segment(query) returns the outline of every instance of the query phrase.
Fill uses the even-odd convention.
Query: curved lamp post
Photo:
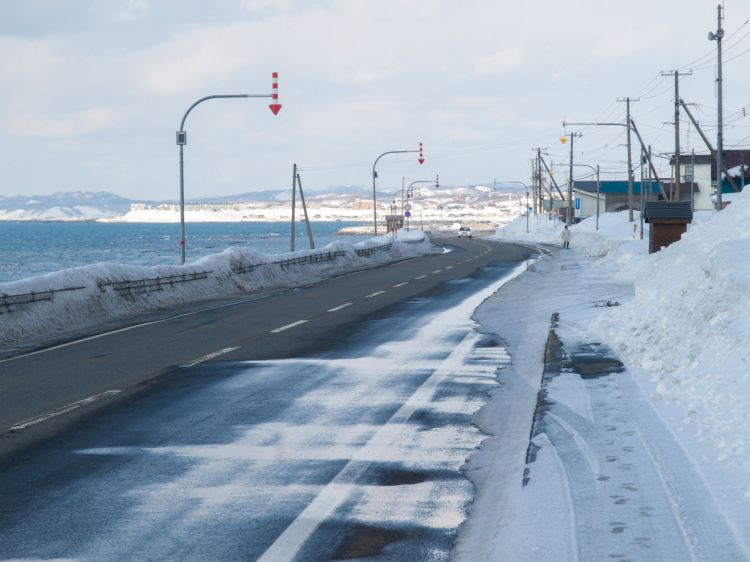
[[[399,150],[387,151],[381,154],[375,159],[372,170],[373,186],[373,212],[374,220],[373,224],[374,228],[374,235],[377,236],[377,210],[376,187],[376,179],[377,177],[376,166],[379,160],[383,157],[390,154],[419,153],[419,158],[418,160],[420,164],[424,163],[422,144],[421,142],[419,150]]]
[[[527,235],[529,232],[529,208],[528,204],[529,196],[529,186],[523,182],[517,181],[497,181],[493,182],[496,184],[500,183],[501,184],[515,184],[520,185],[524,187],[526,191],[526,229]]]
[[[180,190],[180,242],[181,266],[185,264],[185,244],[184,177],[184,167],[183,148],[187,143],[187,134],[185,130],[185,121],[192,110],[201,103],[211,99],[234,98],[272,98],[273,103],[269,104],[271,111],[276,115],[282,107],[278,102],[278,75],[275,71],[272,76],[272,94],[242,94],[214,95],[203,97],[192,104],[185,113],[181,121],[179,130],[176,133],[176,143],[179,147]]]
[[[408,203],[410,198],[413,197],[413,186],[417,184],[428,183],[436,183],[436,181],[430,180],[419,180],[411,182],[406,189],[401,191],[401,199],[402,215],[404,211],[404,192],[406,195],[406,203]],[[409,230],[409,217],[405,217],[407,218],[407,230]]]

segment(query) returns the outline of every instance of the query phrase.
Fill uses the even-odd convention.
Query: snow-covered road
[[[552,249],[552,254],[484,303],[475,315],[484,330],[499,333],[512,357],[512,365],[499,373],[501,388],[493,392],[493,401],[478,417],[479,427],[494,435],[469,462],[469,473],[479,492],[457,546],[457,560],[570,561],[632,560],[647,561],[748,561],[747,533],[717,499],[699,466],[653,407],[627,365],[590,330],[590,321],[602,311],[632,299],[631,287],[592,267],[582,252]]]
[[[474,490],[459,470],[485,437],[471,423],[473,414],[487,401],[487,390],[496,386],[496,368],[510,360],[495,337],[477,334],[470,316],[479,304],[527,265],[491,265],[477,275],[448,282],[434,292],[409,301],[366,323],[333,351],[317,356],[253,362],[208,362],[184,369],[152,392],[83,422],[79,429],[20,458],[0,476],[4,499],[0,505],[0,558],[104,560],[178,559],[183,560],[325,560],[375,556],[388,560],[447,560]]]

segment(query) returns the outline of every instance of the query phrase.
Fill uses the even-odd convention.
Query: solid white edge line
[[[338,306],[327,310],[327,312],[335,312],[343,309],[353,304],[352,302],[348,302]]]
[[[308,320],[300,320],[273,330],[270,331],[270,333],[278,333],[308,322]]]
[[[225,354],[240,348],[238,347],[229,347],[206,355],[186,363],[179,366],[185,368],[191,367],[214,358]]]
[[[305,543],[320,526],[352,493],[359,479],[374,461],[378,451],[390,444],[394,437],[391,431],[392,426],[405,424],[418,408],[422,407],[431,400],[438,386],[446,377],[448,373],[453,372],[463,363],[479,337],[478,333],[470,330],[449,356],[441,364],[412,394],[391,417],[375,433],[365,444],[356,451],[341,470],[266,550],[256,562],[290,562],[294,560]]]
[[[115,395],[121,393],[123,390],[109,390],[99,394],[74,402],[54,411],[26,420],[17,423],[10,427],[10,431],[15,431],[22,430],[57,416],[67,413],[80,407],[91,403],[102,398]]]
[[[271,294],[265,294],[260,296],[241,300],[179,314],[165,318],[141,323],[101,333],[45,348],[0,360],[0,364],[45,353],[113,335],[125,332],[139,328],[158,324],[203,313],[266,299],[273,295]]]
[[[367,297],[364,298],[373,298],[380,295],[385,293],[387,291],[383,290],[380,290],[365,296]]]

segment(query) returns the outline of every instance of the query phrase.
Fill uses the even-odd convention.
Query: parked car
[[[463,226],[465,227],[460,227],[457,234],[457,237],[465,237],[472,238],[472,235],[471,228],[467,226]]]

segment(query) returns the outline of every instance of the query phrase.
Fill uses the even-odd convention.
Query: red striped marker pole
[[[278,102],[278,72],[272,72],[272,96],[273,103],[269,105],[269,107],[275,116],[280,110],[282,106]]]
[[[423,164],[424,160],[423,151],[423,145],[420,141],[419,146],[419,156],[418,161],[420,165]]]

